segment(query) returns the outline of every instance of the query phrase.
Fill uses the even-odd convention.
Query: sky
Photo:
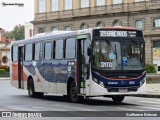
[[[14,26],[20,24],[24,25],[26,23],[24,22],[29,22],[34,20],[34,0],[0,0],[0,28],[2,28],[6,30],[7,31],[9,31],[13,30]],[[24,6],[23,7],[19,7],[16,5],[8,5],[4,6],[3,3],[14,3],[12,4],[19,3],[24,4]]]

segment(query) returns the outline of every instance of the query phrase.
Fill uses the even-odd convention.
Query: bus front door
[[[83,95],[85,95],[86,94],[85,87],[86,80],[89,79],[89,56],[87,55],[87,51],[89,44],[89,39],[78,39],[77,48],[77,74],[78,72],[77,80],[77,84],[78,94]]]
[[[18,47],[18,87],[22,89],[24,88],[23,74],[23,51],[24,47],[23,46],[19,46],[21,47]]]

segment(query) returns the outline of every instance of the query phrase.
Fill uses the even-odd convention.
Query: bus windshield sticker
[[[126,66],[128,65],[128,62],[127,57],[123,57],[123,65]]]
[[[108,56],[111,60],[115,59],[115,54],[114,53],[110,53]]]
[[[105,67],[110,68],[112,67],[112,62],[101,62],[101,67],[103,68],[107,68]]]

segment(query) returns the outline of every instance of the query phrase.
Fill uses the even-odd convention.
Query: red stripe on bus
[[[18,62],[14,62],[13,64],[12,62],[12,80],[18,80]]]

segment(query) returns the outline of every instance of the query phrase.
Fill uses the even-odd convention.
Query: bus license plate
[[[128,92],[128,89],[119,89],[119,92]]]

